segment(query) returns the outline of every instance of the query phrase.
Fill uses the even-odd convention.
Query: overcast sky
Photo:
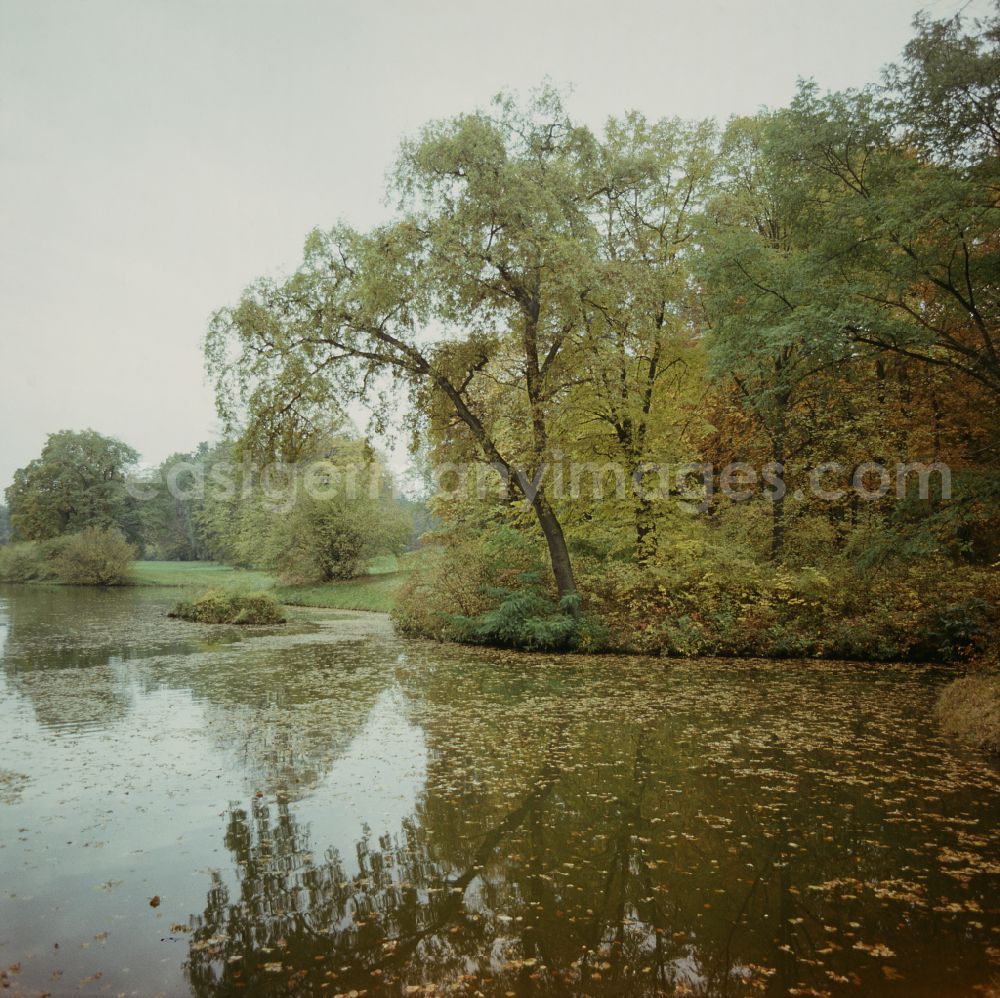
[[[631,107],[651,116],[725,117],[787,102],[800,75],[833,89],[870,82],[909,38],[912,15],[923,7],[940,17],[957,11],[963,0],[537,0],[354,0],[0,0],[0,489],[16,469],[38,454],[49,431],[90,428],[125,439],[150,463],[218,435],[211,393],[204,379],[200,346],[209,315],[261,273],[280,274],[295,266],[307,230],[342,219],[363,227],[384,217],[383,177],[399,141],[425,121],[481,106],[502,87],[526,91],[546,77],[573,88],[570,112],[594,126]],[[987,0],[971,0],[967,13],[984,13]]]

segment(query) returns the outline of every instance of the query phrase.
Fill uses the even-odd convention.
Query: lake
[[[955,995],[983,994],[1000,979],[1000,776],[987,761],[945,740],[936,729],[931,707],[948,673],[934,668],[831,663],[532,656],[403,640],[380,615],[298,610],[287,628],[250,632],[171,621],[165,615],[179,594],[151,587],[112,591],[50,587],[0,587],[0,699],[4,737],[0,757],[0,968],[13,993],[164,995],[414,994]]]

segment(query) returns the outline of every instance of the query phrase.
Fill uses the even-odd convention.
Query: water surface
[[[942,738],[930,709],[946,674],[934,669],[836,664],[559,658],[449,648],[399,639],[381,616],[304,610],[290,628],[240,633],[166,619],[176,593],[9,586],[0,590],[0,692],[4,737],[0,754],[0,966],[13,993],[165,995],[413,994],[972,995],[1000,980],[1000,776],[989,764]]]

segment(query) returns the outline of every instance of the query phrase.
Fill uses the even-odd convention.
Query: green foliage
[[[131,569],[138,550],[116,530],[91,527],[77,533],[54,538],[45,541],[17,543],[0,549],[0,581],[15,582],[32,582],[45,581],[76,585],[115,586],[131,583]]]
[[[320,583],[353,578],[364,573],[369,560],[378,553],[400,551],[410,535],[410,525],[400,509],[389,503],[360,498],[353,500],[342,497],[327,499],[302,496],[287,515],[278,519],[272,526],[268,544],[268,564],[276,569],[284,580],[295,584]]]
[[[285,282],[261,280],[212,320],[205,351],[221,414],[246,426],[244,448],[311,458],[321,417],[362,398],[388,423],[400,392],[408,392],[415,446],[436,463],[499,469],[505,480],[434,499],[437,545],[401,590],[393,618],[406,633],[528,648],[594,646],[590,619],[600,618],[618,647],[655,653],[958,659],[995,641],[997,583],[987,569],[998,555],[998,449],[1000,220],[997,110],[1000,15],[976,23],[918,17],[915,37],[880,87],[827,95],[807,81],[788,107],[732,120],[720,136],[711,123],[651,122],[631,113],[596,133],[569,119],[559,94],[546,87],[522,107],[503,95],[489,108],[431,124],[403,145],[392,179],[400,211],[390,223],[362,234],[343,226],[309,235],[300,268]],[[365,542],[384,520],[348,503],[298,500],[275,514],[247,481],[238,496],[212,496],[198,515],[213,555],[242,565],[267,565],[296,581],[350,576],[374,552]],[[946,463],[953,474],[953,497],[937,482],[923,495],[912,482],[882,497],[858,494],[851,477],[871,461],[885,466]],[[676,466],[702,460],[715,466],[709,497],[692,513]],[[748,500],[724,495],[719,471],[733,461],[753,466],[758,487]],[[557,488],[552,468],[563,459],[588,467],[581,487]],[[811,473],[830,468],[831,498],[818,495]],[[632,487],[652,466],[652,499]],[[676,473],[656,495],[657,464]]]
[[[91,527],[119,529],[131,540],[137,540],[140,532],[138,504],[126,489],[126,472],[139,459],[135,450],[118,440],[105,437],[91,429],[79,432],[66,431],[50,434],[40,456],[15,472],[13,482],[5,492],[14,535],[19,540],[44,540]]]
[[[489,596],[489,592],[514,587],[521,576],[538,573],[540,566],[538,553],[531,541],[520,531],[505,525],[485,527],[453,529],[446,534],[433,537],[440,543],[421,552],[420,564],[400,590],[392,615],[397,627],[404,633],[446,639],[451,635],[451,620],[458,617],[475,618],[494,608],[497,602]]]
[[[92,527],[75,534],[68,535],[51,542],[52,548],[52,561],[57,578],[64,583],[84,585],[111,586],[125,584],[130,581],[131,566],[138,553],[136,546],[131,544],[117,530]]]
[[[568,118],[559,93],[545,86],[523,106],[503,95],[488,109],[427,125],[414,140],[404,143],[392,178],[401,211],[392,222],[363,234],[342,226],[309,235],[301,267],[285,283],[260,280],[248,289],[237,306],[220,310],[213,319],[205,347],[209,370],[215,379],[220,410],[230,421],[244,412],[273,425],[265,436],[282,436],[282,425],[301,398],[312,408],[362,398],[374,405],[377,420],[387,420],[395,410],[397,394],[376,388],[388,379],[413,398],[416,425],[426,421],[445,431],[456,448],[507,472],[526,471],[528,480],[546,457],[559,399],[576,379],[593,335],[592,309],[584,301],[598,262],[599,207],[593,197],[593,168],[598,148],[591,131]],[[555,583],[562,596],[576,591],[563,532],[543,489],[530,495],[528,506],[546,540]],[[529,493],[514,473],[512,490]]]
[[[543,584],[537,573],[526,573],[519,578],[520,587],[513,589],[491,588],[485,594],[493,605],[479,616],[471,617],[458,615],[448,618],[447,633],[449,639],[464,643],[481,644],[530,650],[599,650],[607,644],[607,633],[599,623],[587,615],[580,613],[579,597],[567,596],[556,602]]]
[[[895,567],[892,573],[870,573],[836,561],[823,570],[812,567],[792,569],[739,560],[720,551],[704,550],[692,557],[640,570],[625,563],[603,566],[585,577],[592,593],[591,605],[621,649],[655,654],[841,658],[864,660],[948,660],[969,656],[989,645],[999,626],[1000,582],[994,573],[953,566],[946,559]]]
[[[976,30],[968,31],[969,22],[960,13],[951,18],[935,21],[925,12],[915,18],[916,36],[905,46],[903,64],[889,67],[885,75],[886,89],[892,101],[893,112],[906,129],[906,138],[928,156],[952,162],[975,164],[995,155],[1000,144],[1000,9],[995,6],[994,11],[979,23]]]
[[[392,615],[397,627],[404,633],[466,643],[495,645],[532,650],[598,650],[608,638],[599,623],[581,609],[578,596],[559,597],[542,580],[542,565],[535,543],[518,530],[507,526],[493,526],[480,532],[451,537],[444,547],[424,553],[418,568],[400,591]]]
[[[403,145],[391,179],[399,210],[392,222],[364,233],[342,226],[309,234],[301,265],[287,281],[260,280],[214,317],[205,346],[222,416],[242,429],[239,441],[193,456],[211,484],[204,499],[185,505],[163,499],[147,516],[151,550],[168,557],[205,556],[276,572],[307,599],[323,600],[330,581],[352,579],[381,551],[399,551],[408,533],[399,506],[383,494],[269,497],[249,466],[227,488],[210,473],[231,457],[333,464],[377,462],[368,445],[342,432],[343,407],[363,397],[381,424],[391,420],[400,391],[411,398],[414,439],[434,461],[488,465],[508,473],[506,486],[435,500],[436,545],[402,586],[393,618],[408,633],[525,648],[596,647],[602,622],[617,647],[666,654],[785,655],[954,659],[983,650],[995,636],[997,536],[998,354],[997,52],[1000,17],[977,24],[920,17],[903,59],[880,87],[830,95],[805,82],[789,107],[732,120],[720,136],[712,123],[652,122],[630,113],[596,133],[569,119],[559,94],[545,87],[523,106],[503,95],[489,108],[431,124]],[[648,463],[702,461],[781,465],[788,501],[734,501],[716,494],[697,515],[684,512],[680,485],[651,501],[637,497],[627,482]],[[833,460],[850,470],[872,458],[886,463],[944,460],[953,470],[954,497],[908,490],[873,502],[810,497],[809,469]],[[598,468],[569,499],[544,480],[535,499],[509,474],[519,469],[530,479],[560,456]],[[364,604],[375,584],[362,576],[353,598]]]
[[[22,583],[40,581],[55,581],[54,567],[46,556],[46,548],[38,542],[21,542],[7,545],[0,549],[0,582]]]
[[[207,591],[192,601],[184,601],[177,604],[169,616],[189,621],[201,623],[243,625],[273,625],[286,623],[281,604],[270,592],[243,593],[216,589]]]
[[[710,534],[674,545],[669,556],[640,564],[624,559],[580,559],[580,580],[589,597],[580,620],[560,611],[552,592],[542,585],[530,542],[509,527],[453,541],[427,557],[402,590],[392,616],[402,632],[439,639],[533,649],[550,648],[601,649],[683,657],[700,655],[838,658],[864,660],[958,660],[988,649],[999,629],[1000,581],[995,572],[955,564],[941,555],[874,570],[829,557],[823,568],[778,566],[741,556],[740,547],[719,548]]]
[[[407,508],[394,497],[391,479],[366,440],[342,435],[326,435],[313,441],[321,451],[296,464],[236,462],[238,454],[249,456],[249,443],[226,444],[202,456],[199,475],[205,488],[189,516],[198,541],[198,555],[244,568],[259,568],[277,573],[287,583],[297,585],[323,583],[364,574],[368,561],[378,555],[394,555],[401,551],[411,538],[412,522]]]
[[[202,520],[206,500],[200,483],[205,482],[217,489],[220,483],[212,481],[213,471],[231,459],[232,447],[228,442],[213,446],[202,442],[193,452],[172,454],[150,475],[144,476],[135,482],[145,497],[139,505],[141,522],[143,557],[147,559],[174,561],[202,560],[211,557],[210,534]]]

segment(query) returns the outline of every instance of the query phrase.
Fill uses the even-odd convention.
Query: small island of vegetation
[[[175,618],[198,623],[245,625],[278,625],[287,623],[281,605],[271,593],[265,591],[252,593],[228,592],[224,590],[209,590],[192,600],[179,602],[168,616]]]

